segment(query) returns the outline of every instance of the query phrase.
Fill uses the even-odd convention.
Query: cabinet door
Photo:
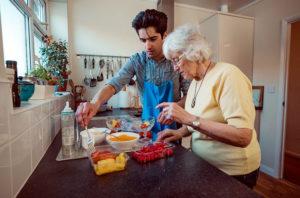
[[[240,17],[224,15],[219,15],[219,45],[220,49],[219,50],[219,60],[233,64],[240,68],[246,75],[252,81],[253,65],[252,67],[253,53],[253,29],[254,23],[253,19],[251,19]]]
[[[201,31],[202,33],[210,44],[213,52],[212,59],[213,61],[218,62],[219,60],[219,35],[218,20],[218,16],[217,14],[213,16],[212,16],[205,20],[201,22],[200,21],[200,25]]]

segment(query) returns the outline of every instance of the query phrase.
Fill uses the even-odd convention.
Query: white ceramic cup
[[[108,130],[108,133],[111,131],[107,128],[90,128],[92,129],[88,129],[93,139],[94,145],[96,145],[102,143],[105,139],[105,135],[104,131]],[[88,149],[88,143],[87,145],[88,136],[86,130],[84,130],[80,132],[81,138],[82,147],[85,149]]]

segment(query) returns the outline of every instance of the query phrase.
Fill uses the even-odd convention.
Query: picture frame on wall
[[[257,110],[261,110],[263,109],[263,105],[264,91],[264,86],[252,86],[252,94],[253,102],[255,106],[256,111]]]

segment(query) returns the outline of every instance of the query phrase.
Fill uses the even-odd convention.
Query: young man
[[[128,84],[131,78],[135,76],[139,93],[141,97],[143,108],[142,118],[145,119],[152,117],[157,118],[162,110],[154,108],[162,102],[178,102],[179,105],[184,107],[185,97],[181,98],[181,92],[186,95],[190,82],[183,79],[180,74],[174,71],[172,63],[164,57],[162,49],[163,41],[167,34],[167,16],[163,13],[153,9],[148,9],[139,13],[132,22],[132,26],[136,31],[140,40],[145,45],[145,51],[132,55],[130,59],[122,68],[115,77],[110,80],[104,88],[98,91],[98,92],[90,103],[81,103],[76,112],[76,116],[77,120],[81,125],[86,126],[94,115],[96,114],[100,106],[108,100],[115,94],[121,90],[124,85]],[[158,132],[167,128],[176,128],[176,123],[165,125],[156,122],[152,130],[152,139],[156,140]]]

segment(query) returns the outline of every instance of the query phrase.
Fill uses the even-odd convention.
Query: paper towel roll
[[[119,94],[119,107],[122,108],[129,108],[130,106],[130,95],[128,91],[120,91]]]
[[[223,4],[222,6],[221,4],[221,9],[219,9],[223,12],[228,13],[228,5],[227,4]]]

